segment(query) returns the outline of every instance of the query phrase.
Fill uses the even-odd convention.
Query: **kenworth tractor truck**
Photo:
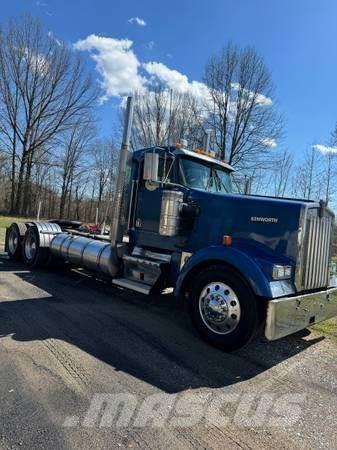
[[[227,351],[238,349],[249,342],[261,329],[269,340],[277,339],[337,315],[337,297],[336,276],[331,270],[331,242],[334,214],[321,202],[233,194],[231,182],[232,167],[222,160],[215,159],[209,151],[190,151],[180,145],[148,148],[133,152],[129,150],[133,105],[131,96],[127,103],[126,116],[113,209],[110,238],[104,241],[104,236],[87,236],[59,221],[14,223],[8,228],[6,236],[6,250],[12,259],[22,259],[31,268],[52,266],[53,261],[57,260],[98,273],[111,280],[114,286],[147,295],[173,287],[174,294],[187,301],[193,323],[206,341]]]

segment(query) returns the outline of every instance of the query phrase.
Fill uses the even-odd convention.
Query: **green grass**
[[[333,339],[337,342],[337,319],[336,317],[329,320],[321,322],[317,324],[312,327],[312,330],[321,335],[324,335]]]
[[[23,222],[27,220],[27,219],[23,217],[5,216],[1,216],[0,214],[0,245],[3,245],[5,242],[5,237],[6,227],[10,226],[12,222]]]

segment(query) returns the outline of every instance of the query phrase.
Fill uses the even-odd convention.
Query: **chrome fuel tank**
[[[110,243],[79,236],[74,236],[66,233],[62,233],[55,236],[51,242],[50,246],[50,250],[53,255],[68,261],[76,266],[85,268],[92,271],[104,273],[104,274],[112,277],[117,274],[119,267],[118,261],[115,250],[111,247]]]

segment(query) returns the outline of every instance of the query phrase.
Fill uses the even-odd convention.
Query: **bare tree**
[[[79,57],[65,45],[49,37],[44,33],[38,20],[25,15],[17,20],[10,20],[8,27],[0,32],[0,142],[9,153],[12,161],[11,174],[12,183],[11,206],[19,213],[23,213],[28,209],[30,201],[30,183],[36,152],[42,149],[47,152],[54,146],[57,135],[66,130],[85,113],[92,108],[97,92]]]
[[[324,156],[325,160],[325,165],[323,173],[323,182],[325,187],[325,191],[324,195],[325,201],[328,205],[333,199],[333,197],[336,192],[336,188],[332,181],[335,176],[337,172],[336,161],[336,153],[329,153]]]
[[[112,139],[99,139],[94,141],[92,145],[92,152],[94,161],[93,166],[94,175],[97,181],[97,207],[100,208],[102,200],[107,193],[109,196],[109,189],[114,173],[115,166],[117,161],[118,155],[116,148]]]
[[[221,157],[228,160],[230,164],[242,168],[252,168],[257,167],[269,152],[281,135],[282,129],[282,120],[275,107],[271,78],[262,58],[251,48],[240,50],[230,43],[224,48],[220,54],[211,57],[205,68],[204,80],[209,90],[209,98],[206,102],[208,113],[206,120],[207,126],[213,129],[215,134],[215,143]]]
[[[195,143],[200,142],[199,136],[202,136],[200,112],[200,106],[197,101],[193,96],[186,93],[175,92],[160,84],[145,92],[135,94],[135,101],[133,144],[137,148],[158,145],[166,145],[178,142],[183,138],[187,139],[192,147]]]
[[[292,196],[307,199],[320,199],[322,194],[322,168],[321,159],[319,154],[312,145],[311,148],[306,150],[303,159],[294,169],[292,180]]]
[[[287,150],[283,150],[277,158],[275,165],[271,171],[270,169],[269,184],[269,191],[268,193],[277,197],[284,197],[289,194],[289,187],[291,174],[294,162],[293,157]]]
[[[60,206],[59,217],[63,219],[65,212],[65,207],[68,198],[68,217],[70,214],[70,209],[72,190],[76,177],[80,177],[85,169],[86,163],[84,160],[90,141],[94,138],[95,129],[92,125],[92,121],[90,117],[82,117],[76,121],[70,129],[64,132],[61,139],[62,151],[61,162],[62,160],[62,183],[60,199]]]
[[[335,185],[332,181],[337,175],[337,125],[336,123],[334,130],[331,132],[329,144],[331,146],[329,147],[330,151],[324,156],[325,161],[324,168],[324,172],[323,176],[325,188],[325,200],[327,204],[331,203],[334,199],[334,197],[337,191]]]

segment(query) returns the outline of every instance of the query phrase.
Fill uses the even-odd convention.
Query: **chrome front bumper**
[[[293,333],[335,316],[337,316],[337,287],[310,294],[300,296],[275,299],[268,302],[265,335],[268,340],[275,340]]]

